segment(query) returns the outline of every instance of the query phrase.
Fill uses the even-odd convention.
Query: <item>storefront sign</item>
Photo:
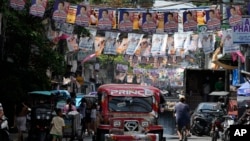
[[[249,44],[250,42],[250,18],[243,18],[243,20],[242,24],[234,26],[233,28],[232,26],[233,34],[233,43],[238,44]]]

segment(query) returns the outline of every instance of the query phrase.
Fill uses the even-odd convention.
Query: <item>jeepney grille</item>
[[[139,122],[137,121],[125,121],[124,124],[124,131],[139,131]]]

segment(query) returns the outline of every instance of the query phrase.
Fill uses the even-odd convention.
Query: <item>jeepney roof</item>
[[[152,91],[156,92],[155,91],[159,92],[161,91],[157,88],[152,86],[145,86],[137,84],[103,84],[105,85],[101,85],[98,89],[98,92],[103,91],[105,91],[109,93],[114,90],[147,90]]]

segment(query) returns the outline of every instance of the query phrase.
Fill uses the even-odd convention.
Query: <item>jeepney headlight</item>
[[[120,127],[121,125],[121,121],[119,120],[114,120],[113,123],[113,127]]]
[[[141,126],[144,127],[148,127],[149,126],[149,122],[147,121],[142,121]]]
[[[39,119],[41,118],[40,115],[37,115],[36,118]]]

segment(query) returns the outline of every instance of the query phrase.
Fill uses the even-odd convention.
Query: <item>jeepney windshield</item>
[[[151,112],[152,110],[152,106],[154,97],[153,96],[143,97],[136,97],[116,96],[109,96],[109,101],[108,105],[109,107],[109,111],[116,112]]]

